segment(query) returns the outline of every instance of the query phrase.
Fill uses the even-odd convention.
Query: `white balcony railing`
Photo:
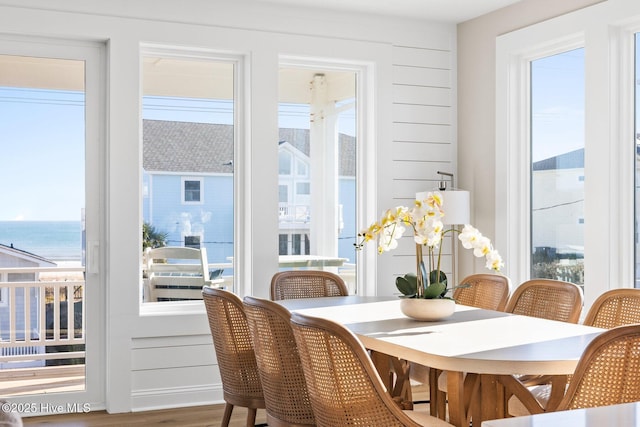
[[[55,346],[85,345],[85,307],[83,303],[85,290],[84,267],[38,267],[36,268],[0,268],[0,277],[8,278],[12,274],[18,274],[22,277],[26,274],[35,273],[36,281],[0,281],[0,366],[7,367],[12,365],[19,366],[22,361],[43,361],[53,359],[76,359],[85,357],[84,349],[80,351],[56,351]],[[53,279],[44,281],[36,279],[43,273],[52,273]]]
[[[308,223],[310,219],[310,210],[308,205],[293,205],[281,203],[279,205],[279,221],[282,222]]]

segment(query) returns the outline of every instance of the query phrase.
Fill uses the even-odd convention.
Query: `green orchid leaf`
[[[429,282],[432,283],[438,283],[436,282],[442,283],[447,284],[447,277],[445,273],[441,271],[440,271],[438,275],[438,270],[434,270],[429,273]]]
[[[424,298],[431,299],[438,298],[442,296],[446,293],[446,284],[441,282],[442,283],[431,283],[425,290],[424,294]]]
[[[404,277],[412,286],[416,287],[417,285],[417,275],[414,273],[408,273],[404,275]]]
[[[413,280],[411,277],[407,278],[408,274],[403,277],[396,277],[396,287],[403,295],[408,296],[412,296],[416,294],[416,287],[417,279],[414,274]]]

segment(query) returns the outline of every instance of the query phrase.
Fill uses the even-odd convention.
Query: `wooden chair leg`
[[[228,427],[229,425],[234,405],[231,404],[227,402],[225,402],[225,406],[224,411],[221,427]]]
[[[247,421],[246,427],[254,427],[256,418],[257,410],[256,408],[248,408]]]

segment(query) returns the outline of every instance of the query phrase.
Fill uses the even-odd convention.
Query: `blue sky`
[[[0,193],[1,197],[0,220],[80,220],[84,199],[84,96],[81,92],[33,90],[0,87],[0,155],[2,162],[0,169]]]
[[[585,105],[584,52],[582,48],[532,61],[531,67],[531,80],[532,142],[532,160],[535,162],[584,147]]]
[[[0,192],[3,202],[0,209],[0,221],[27,220],[80,220],[81,210],[84,206],[84,96],[83,92],[43,90],[0,87],[0,151],[3,165],[0,169]],[[233,124],[233,105],[232,101],[146,97],[144,104],[144,117],[148,119],[190,121],[206,123]],[[292,104],[282,104],[281,109],[281,125],[286,127],[309,128],[308,107]],[[343,126],[342,132],[354,134],[353,126]],[[345,114],[353,121],[353,115]]]

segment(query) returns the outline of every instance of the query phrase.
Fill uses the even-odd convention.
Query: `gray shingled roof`
[[[233,158],[233,126],[229,125],[168,121],[154,120],[143,120],[143,168],[149,172],[162,171],[166,172],[205,173],[233,173],[233,167],[229,163]],[[341,156],[340,175],[345,176],[355,176],[355,138],[348,135],[340,134],[339,139]],[[279,143],[287,142],[308,156],[310,151],[309,130],[301,129],[282,128],[279,132]]]
[[[233,159],[233,125],[217,125],[202,123],[150,120],[143,120],[143,167],[146,171],[218,173],[233,173],[232,165],[223,165]]]

